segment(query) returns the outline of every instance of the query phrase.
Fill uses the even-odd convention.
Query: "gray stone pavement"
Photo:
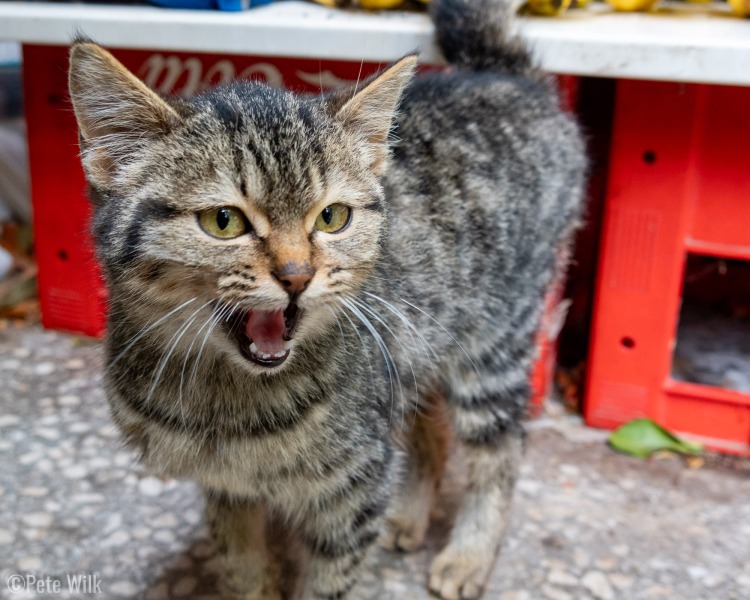
[[[93,597],[72,590],[68,577],[90,576],[77,582],[105,598],[215,598],[217,563],[203,520],[201,495],[192,483],[156,480],[136,465],[132,454],[121,447],[109,419],[101,387],[101,349],[98,343],[29,326],[0,328],[0,598]],[[681,458],[641,461],[613,453],[605,444],[605,434],[586,428],[551,402],[546,416],[530,425],[529,446],[512,513],[512,524],[485,598],[505,600],[640,599],[736,600],[750,598],[750,460],[708,454],[704,466],[693,470]],[[361,588],[363,598],[426,600],[425,573],[457,502],[461,481],[460,461],[453,465],[435,513],[435,522],[426,549],[408,557],[381,552]],[[21,581],[16,575],[45,593],[12,591],[7,584]]]

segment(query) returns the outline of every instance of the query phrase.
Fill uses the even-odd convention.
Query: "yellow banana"
[[[750,0],[728,0],[735,15],[746,18],[750,15]]]
[[[605,0],[617,11],[627,12],[642,11],[647,11],[654,7],[659,0]]]
[[[370,10],[374,10],[389,9],[396,8],[402,4],[404,0],[359,0],[359,4],[362,8]]]
[[[369,10],[379,10],[396,8],[403,4],[405,0],[312,0],[315,2],[322,5],[330,7],[344,7],[357,6]],[[426,2],[430,0],[420,0]]]
[[[530,12],[534,14],[546,16],[553,16],[558,15],[566,11],[570,6],[573,0],[527,0],[527,6]]]

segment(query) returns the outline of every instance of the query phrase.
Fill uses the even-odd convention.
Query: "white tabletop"
[[[433,27],[424,14],[389,12],[377,14],[337,11],[313,4],[290,0],[238,13],[215,11],[171,10],[148,6],[120,6],[13,2],[0,2],[0,40],[45,44],[68,44],[77,30],[112,48],[169,49],[219,53],[386,62],[419,48],[424,62],[436,63],[441,60],[433,41]],[[539,63],[550,72],[610,77],[750,85],[750,21],[731,17],[723,2],[709,6],[672,5],[653,14],[614,13],[602,5],[583,11],[571,11],[559,18],[527,17],[518,20],[520,33],[530,44]]]

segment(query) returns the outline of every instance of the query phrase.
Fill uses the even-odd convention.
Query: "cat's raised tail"
[[[431,4],[431,14],[435,24],[437,41],[445,57],[450,64],[479,71],[484,70],[505,72],[510,74],[531,75],[537,73],[530,55],[523,41],[508,31],[514,9],[513,0],[434,0]]]

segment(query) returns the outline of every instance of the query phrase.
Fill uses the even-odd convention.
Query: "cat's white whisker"
[[[375,294],[365,291],[364,294],[384,304],[388,310],[398,317],[401,321],[421,342],[424,347],[427,358],[431,365],[433,365],[430,355],[436,360],[440,359],[433,347],[424,337],[403,312],[400,311],[389,302]]]
[[[376,386],[374,379],[374,373],[369,353],[362,337],[356,325],[352,320],[348,313],[344,310],[340,311],[349,322],[361,345],[368,363],[369,368],[374,390]]]
[[[194,336],[185,354],[180,375],[179,392],[179,403],[181,408],[181,412],[184,420],[184,414],[182,409],[183,401],[184,378],[187,365],[192,350],[198,338],[203,330],[210,325],[207,335],[208,335],[213,327],[211,323],[220,319],[226,308],[226,306],[222,304],[223,296],[217,301],[219,310],[213,308],[211,313],[207,318],[205,322]]]
[[[343,330],[339,316],[340,315],[336,313],[331,306],[326,306],[327,310],[328,309],[332,316],[336,321],[340,334],[342,340],[346,339],[345,338],[345,334]]]
[[[409,365],[413,377],[415,394],[415,404],[418,403],[419,395],[418,383],[411,359],[411,353],[401,340],[400,336],[397,335],[374,309],[361,301],[351,298],[352,302],[370,315],[380,323],[391,335],[396,341],[400,347],[403,355]],[[403,411],[406,407],[402,407],[402,420],[403,418]]]
[[[205,334],[197,355],[195,359],[191,375],[188,381],[188,385],[192,388],[194,385],[202,355],[208,339],[212,331],[218,323],[218,320],[208,328]],[[231,318],[238,307],[237,302],[233,305],[227,305],[229,309],[224,317],[224,321],[227,322]]]
[[[167,344],[168,350],[165,356],[161,359],[160,364],[155,374],[152,378],[152,383],[146,397],[145,402],[149,402],[165,368],[178,343],[183,336],[192,325],[200,312],[205,308],[210,305],[212,301],[210,299],[192,313],[185,323],[183,323]]]
[[[197,299],[197,297],[193,297],[170,311],[154,322],[140,330],[139,332],[117,356],[110,362],[110,366],[114,366],[143,336],[180,310],[189,305]]]
[[[384,304],[392,313],[398,317],[401,321],[413,334],[410,334],[413,340],[414,335],[420,340],[425,352],[425,354],[433,374],[437,368],[432,358],[439,362],[439,356],[432,346],[402,311],[399,310],[389,302],[377,295],[370,292],[365,291],[364,294]],[[421,398],[417,397],[414,407],[414,420],[416,418],[421,406]]]
[[[399,300],[417,310],[429,318],[443,330],[455,343],[461,350],[468,360],[480,380],[482,379],[481,373],[471,357],[453,334],[438,321],[422,309],[408,301],[402,298]]]
[[[361,78],[364,61],[365,60],[361,60],[359,69],[356,82],[354,88],[353,95],[356,95]]]
[[[372,335],[382,354],[386,365],[391,385],[391,423],[393,415],[393,407],[395,399],[393,381],[394,373],[398,385],[400,398],[401,397],[403,401],[403,392],[400,378],[397,367],[389,350],[385,342],[367,317],[353,304],[347,298],[341,298],[341,302],[359,319]]]

